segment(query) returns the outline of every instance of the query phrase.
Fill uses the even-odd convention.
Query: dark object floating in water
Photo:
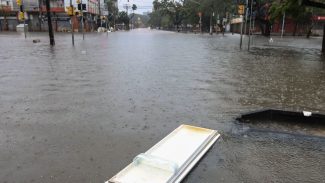
[[[325,125],[325,115],[317,113],[313,113],[308,111],[297,112],[289,111],[277,110],[273,109],[269,109],[267,110],[263,110],[255,112],[252,112],[241,115],[241,117],[237,118],[238,121],[243,122],[250,122],[256,120],[261,121],[259,120],[285,121],[297,123],[307,123],[311,125],[316,124],[320,124]]]
[[[35,39],[34,38],[33,43],[37,43],[40,42],[40,39]]]
[[[237,118],[238,121],[249,124],[251,127],[258,128],[266,129],[272,131],[276,131],[294,133],[321,136],[325,136],[325,114],[314,113],[307,111],[298,112],[278,110],[274,109],[267,109],[269,110],[264,110],[252,112],[241,115],[241,117]]]

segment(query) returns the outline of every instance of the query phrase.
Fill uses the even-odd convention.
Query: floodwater
[[[275,38],[271,44],[267,39],[259,37],[253,39],[254,46],[250,52],[238,49],[239,35],[211,35],[187,34],[140,29],[128,32],[100,33],[86,34],[84,42],[80,34],[75,35],[75,48],[71,44],[71,35],[67,33],[63,34],[55,34],[56,46],[50,48],[47,34],[30,34],[26,40],[22,35],[11,33],[0,33],[0,183],[27,182],[104,182],[130,163],[135,156],[144,152],[182,123],[220,130],[222,137],[192,171],[184,181],[188,183],[241,182],[325,182],[325,137],[298,135],[257,129],[235,121],[236,117],[245,112],[269,108],[301,111],[306,110],[325,113],[325,62],[320,53],[321,39],[317,38],[296,40]],[[32,43],[32,39],[40,39],[41,43]]]

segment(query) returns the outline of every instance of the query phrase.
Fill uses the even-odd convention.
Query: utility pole
[[[74,33],[73,22],[72,17],[73,19],[73,15],[70,15],[70,22],[71,26],[72,40],[72,44],[74,47]],[[72,0],[70,0],[70,8],[74,11],[72,3]]]
[[[134,18],[135,14],[133,9],[132,8],[133,13],[132,20],[132,25],[131,29],[134,29],[134,23],[135,25]]]
[[[102,25],[101,13],[100,0],[96,0],[98,1],[98,11],[100,23],[100,28],[102,26],[101,23]],[[97,25],[99,23],[97,18]]]
[[[213,26],[212,23],[213,25],[213,20],[212,19],[214,16],[214,11],[211,16],[210,14],[210,35],[214,34],[213,33]]]
[[[108,37],[108,16],[106,16],[106,21],[105,19],[106,27],[106,33]]]
[[[25,27],[26,23],[26,16],[24,19],[24,35],[26,40],[27,36],[26,31],[26,25]],[[24,11],[24,13],[25,13],[25,12]]]
[[[0,0],[1,11],[0,12],[3,12],[2,0]],[[0,31],[2,31],[2,25],[0,21]],[[5,17],[5,14],[4,12],[4,16]],[[6,19],[4,18],[4,20]]]
[[[84,17],[83,12],[83,5],[82,0],[81,1],[81,27],[83,38],[84,41],[84,20],[83,15]]]
[[[17,4],[19,7],[19,11],[18,18],[21,22],[22,20],[24,25],[24,34],[26,40],[26,26],[25,28],[26,21],[24,9],[23,4],[23,0],[17,0]]]
[[[49,33],[50,41],[50,45],[53,45],[51,46],[55,45],[55,43],[53,31],[51,18],[50,7],[50,3],[49,1],[51,0],[46,0],[46,7],[48,22]]]
[[[126,11],[127,9],[127,15],[128,17],[128,12],[129,4],[129,0],[127,0]]]
[[[251,0],[251,2],[250,6],[251,4],[250,9],[250,16],[249,29],[249,33],[248,31],[249,35],[248,46],[248,52],[250,49],[251,35],[251,31],[252,27],[251,29],[252,23],[252,18],[253,10],[252,12],[253,4],[253,0]]]
[[[246,11],[245,17],[245,21],[244,34],[246,34],[247,28],[248,12],[249,12],[248,1],[250,0],[246,0],[246,8],[247,6],[245,13]]]
[[[23,3],[22,3],[21,7],[19,8],[21,8],[21,12],[23,12],[24,14],[23,18],[24,17],[23,21],[24,27],[24,34],[25,40],[27,36],[26,33],[26,25],[25,27],[26,23],[26,19],[25,14]],[[23,2],[25,1],[21,1]]]
[[[39,0],[39,28],[41,32],[42,30],[42,18],[41,20],[42,16],[42,0]]]

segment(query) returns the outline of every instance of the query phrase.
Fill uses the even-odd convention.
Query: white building
[[[92,14],[97,15],[99,15],[99,0],[79,0],[83,2],[81,3],[86,5],[86,10],[83,11],[83,12]],[[64,0],[64,5],[65,7],[70,6],[70,0]],[[74,7],[77,7],[78,5],[76,1],[77,0],[72,0],[72,3]]]

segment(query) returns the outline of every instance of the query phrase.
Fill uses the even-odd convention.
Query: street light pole
[[[245,17],[245,21],[244,34],[246,34],[247,29],[247,25],[248,15],[249,9],[248,4],[248,0],[246,0],[246,9],[245,13],[246,11]]]
[[[50,45],[53,45],[51,46],[55,45],[53,30],[52,25],[50,10],[50,3],[49,1],[51,0],[46,0],[46,7],[48,22],[49,33],[50,41]]]

